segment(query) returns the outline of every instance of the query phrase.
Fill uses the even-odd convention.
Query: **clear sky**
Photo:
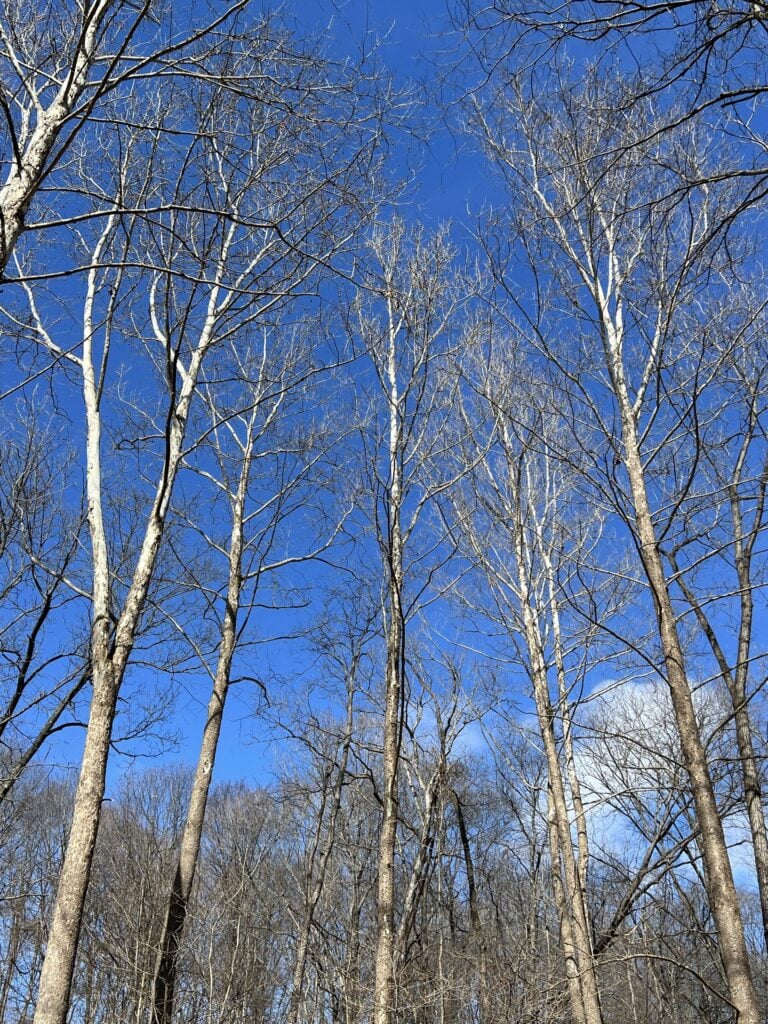
[[[431,227],[450,219],[457,243],[465,241],[474,218],[484,203],[491,180],[486,162],[471,144],[451,132],[439,102],[441,70],[450,64],[458,41],[451,30],[445,0],[396,0],[390,3],[366,3],[359,0],[288,0],[283,7],[289,23],[294,21],[297,34],[308,33],[324,37],[332,53],[355,62],[362,51],[376,47],[378,62],[387,68],[397,91],[410,89],[415,97],[413,112],[414,133],[400,132],[393,151],[396,173],[411,180],[403,216]],[[254,712],[261,701],[255,687],[234,685],[228,696],[215,776],[217,781],[241,779],[253,782],[269,782],[279,774],[283,744],[267,721],[290,695],[271,682],[269,699],[274,703],[263,718]],[[196,761],[211,682],[202,674],[195,678],[181,679],[176,711],[166,730],[178,734],[179,745],[161,754],[162,763],[182,762],[191,765]],[[279,641],[257,648],[258,672],[269,678],[269,665],[277,665],[284,676],[300,670],[304,657],[295,644]],[[109,765],[110,789],[114,789],[130,761],[113,753]],[[299,702],[302,685],[300,678],[289,684]],[[270,631],[270,622],[258,623],[256,632]],[[148,763],[142,756],[135,765],[141,770]],[[140,749],[142,744],[130,743],[128,749]]]
[[[413,186],[410,192],[413,216],[432,226],[447,220],[454,222],[458,241],[486,200],[486,190],[491,183],[487,164],[468,139],[450,130],[446,121],[457,123],[457,112],[449,110],[447,118],[442,106],[449,94],[442,81],[445,72],[456,62],[460,40],[452,28],[449,13],[449,0],[394,0],[388,3],[360,0],[288,0],[286,7],[305,28],[312,25],[326,38],[334,51],[354,59],[363,46],[370,47],[378,44],[377,55],[392,76],[395,86],[403,89],[411,87],[417,99],[412,112],[413,136],[408,139],[401,137],[399,158],[413,176]]]

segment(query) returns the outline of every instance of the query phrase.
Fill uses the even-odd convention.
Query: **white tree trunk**
[[[113,5],[112,0],[97,0],[87,12],[70,68],[65,70],[63,82],[47,108],[43,109],[36,97],[34,102],[36,123],[28,139],[23,141],[21,151],[17,153],[6,182],[0,189],[0,278],[24,227],[24,218],[44,175],[49,157],[63,128],[86,84],[95,54],[95,42],[106,14]]]
[[[173,488],[179,468],[186,422],[203,359],[211,344],[217,317],[218,283],[211,288],[206,318],[169,421],[165,457],[132,581],[120,616],[112,633],[112,597],[110,565],[103,520],[101,488],[101,456],[100,383],[96,378],[92,348],[95,335],[93,308],[97,275],[91,270],[85,310],[82,365],[84,402],[87,424],[87,493],[93,569],[93,605],[91,634],[92,700],[69,837],[60,875],[33,1024],[65,1024],[81,924],[105,786],[106,769],[117,700],[151,582]],[[101,248],[97,248],[93,264],[98,265]],[[107,237],[108,229],[103,233],[99,247]]]
[[[756,994],[752,979],[743,924],[724,832],[704,747],[696,717],[673,607],[654,528],[639,445],[635,417],[629,397],[623,367],[620,308],[617,325],[612,319],[603,296],[598,290],[606,358],[621,419],[624,459],[629,479],[641,557],[654,602],[666,673],[685,766],[689,775],[700,835],[700,845],[705,872],[706,887],[718,933],[721,954],[731,1001],[737,1012],[739,1024],[759,1024],[760,1016]]]
[[[380,838],[377,901],[377,937],[375,963],[374,1024],[391,1024],[394,1019],[395,987],[395,879],[394,862],[398,812],[398,766],[400,749],[401,709],[404,657],[405,629],[402,605],[403,563],[401,520],[402,483],[401,418],[400,400],[398,392],[396,350],[398,332],[390,298],[387,367],[389,414],[389,465],[387,509],[390,523],[389,532],[388,615],[383,746],[383,818]]]

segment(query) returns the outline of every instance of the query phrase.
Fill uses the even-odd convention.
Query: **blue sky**
[[[337,56],[355,63],[361,50],[372,46],[377,39],[379,60],[385,62],[400,89],[417,80],[424,83],[434,80],[428,57],[444,45],[444,37],[433,29],[447,25],[442,2],[415,4],[399,3],[378,7],[355,3],[334,5],[326,0],[291,1],[282,8],[295,21],[297,34],[312,33],[325,35],[327,46]],[[412,215],[426,220],[432,225],[445,218],[466,219],[466,205],[470,190],[468,174],[457,172],[452,138],[436,117],[429,131],[430,146],[401,134],[395,156],[400,166],[418,168],[410,191]],[[218,779],[243,777],[261,780],[269,777],[278,747],[264,741],[264,728],[254,716],[255,688],[234,685],[229,695],[224,730],[216,773]],[[165,731],[178,734],[180,745],[163,753],[162,761],[195,762],[210,686],[208,678],[202,675],[180,679],[175,715]],[[162,674],[139,664],[130,670],[122,696],[127,705],[140,705],[144,693],[168,686]],[[81,728],[66,729],[54,739],[46,755],[46,763],[55,768],[77,762],[84,734]],[[259,670],[268,676],[270,663],[277,665],[284,676],[303,666],[291,644],[279,643],[258,648]],[[65,386],[64,405],[73,407],[73,431],[81,424],[79,385]],[[130,763],[126,757],[115,755],[110,758],[109,777],[112,786]],[[274,616],[264,615],[258,629],[259,635],[274,633]],[[145,744],[132,741],[126,749],[140,751]],[[64,286],[57,286],[57,294],[62,297]],[[138,768],[148,763],[140,757]],[[120,736],[120,719],[115,734]]]
[[[387,67],[398,91],[412,86],[414,96],[424,95],[423,104],[414,111],[418,130],[411,137],[404,131],[396,138],[393,154],[397,173],[414,173],[403,215],[431,227],[450,218],[457,242],[466,241],[475,217],[486,202],[499,199],[491,169],[471,141],[452,133],[433,97],[440,85],[440,69],[450,66],[458,41],[451,28],[444,0],[398,0],[385,4],[365,3],[358,0],[290,0],[282,7],[299,31],[323,35],[332,54],[355,63],[360,53],[375,46],[379,61]],[[218,780],[240,778],[261,781],[271,778],[282,748],[264,722],[253,713],[260,702],[256,688],[236,684],[229,693],[216,776]],[[176,713],[168,728],[179,733],[179,745],[162,756],[164,760],[191,763],[195,761],[210,687],[206,676],[181,680]],[[257,648],[254,672],[269,680],[271,666],[284,678],[301,672],[308,662],[297,645],[280,641]],[[257,629],[260,636],[271,634],[276,617],[263,613]],[[124,758],[112,757],[109,776],[113,782],[127,766]],[[67,757],[76,744],[73,733],[67,736]],[[301,678],[294,685],[297,703],[303,686]],[[286,697],[275,685],[274,700]]]
[[[416,110],[416,122],[423,126],[413,138],[402,132],[396,141],[393,155],[398,173],[412,178],[403,215],[432,227],[447,220],[452,221],[454,238],[460,244],[466,240],[475,216],[486,200],[486,192],[493,179],[480,152],[451,132],[430,93],[439,87],[439,67],[449,62],[451,49],[456,45],[443,0],[398,0],[390,4],[365,4],[355,0],[335,4],[326,0],[291,0],[284,6],[289,22],[295,18],[297,32],[318,31],[334,54],[354,61],[362,48],[378,43],[378,58],[388,69],[398,90],[412,88],[415,95],[424,96]],[[229,692],[215,774],[217,781],[240,779],[257,782],[270,782],[279,772],[284,755],[284,745],[268,722],[253,710],[262,702],[254,688],[236,684]],[[195,763],[210,687],[208,679],[202,675],[181,680],[176,711],[167,731],[177,733],[180,743],[161,754],[162,762]],[[254,669],[269,679],[273,665],[282,677],[301,672],[307,663],[299,645],[282,641],[257,647]],[[301,678],[288,682],[288,690],[274,683],[270,698],[277,705],[287,699],[305,700]],[[110,788],[115,786],[131,760],[112,754],[109,769]],[[258,634],[271,633],[269,614],[256,624]],[[134,764],[139,770],[148,763],[142,756]]]
[[[369,47],[377,44],[377,56],[389,71],[396,86],[402,89],[413,87],[415,96],[422,96],[412,112],[416,130],[413,138],[400,137],[398,161],[413,171],[414,179],[409,193],[411,216],[433,226],[448,219],[455,224],[457,240],[461,238],[486,200],[486,193],[491,182],[485,161],[468,139],[450,130],[435,98],[448,96],[441,84],[441,73],[454,63],[460,40],[452,28],[446,0],[394,0],[390,3],[368,3],[357,0],[289,0],[285,10],[294,13],[303,28],[314,23],[336,53],[355,59],[362,45]]]

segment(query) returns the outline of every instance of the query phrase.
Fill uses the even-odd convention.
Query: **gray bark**
[[[389,567],[387,583],[388,613],[382,770],[383,774],[383,818],[379,843],[377,905],[377,935],[375,961],[374,1024],[391,1024],[394,1018],[395,1002],[395,883],[394,860],[398,813],[398,771],[401,735],[401,707],[405,650],[405,626],[402,602],[403,572],[403,546],[401,526],[402,478],[402,448],[400,396],[398,392],[396,351],[398,330],[392,297],[388,295],[388,330],[387,377],[389,412],[388,516],[390,524],[388,542]]]
[[[165,459],[149,514],[141,549],[127,596],[113,632],[111,570],[103,516],[101,488],[101,422],[100,413],[101,383],[95,372],[93,303],[96,284],[95,272],[91,270],[84,319],[83,357],[81,362],[86,420],[88,522],[91,538],[93,573],[93,602],[91,635],[92,699],[69,836],[58,885],[43,968],[41,974],[34,1024],[65,1024],[78,943],[104,793],[106,769],[117,698],[138,631],[140,619],[152,579],[171,496],[180,464],[186,421],[203,359],[212,342],[219,294],[219,284],[212,285],[205,322],[193,353],[169,422]],[[109,229],[105,230],[93,258],[97,266]]]
[[[217,665],[197,762],[189,804],[160,940],[158,959],[153,983],[152,1020],[155,1024],[170,1024],[173,1014],[178,956],[197,866],[206,810],[231,674],[231,668],[237,640],[237,620],[242,588],[242,559],[244,539],[244,511],[253,455],[249,430],[237,491],[232,502],[232,522],[228,558],[229,566],[228,583]]]

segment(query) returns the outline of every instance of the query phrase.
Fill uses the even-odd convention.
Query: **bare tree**
[[[721,217],[720,197],[704,187],[684,205],[654,203],[656,197],[670,194],[667,177],[682,153],[683,166],[693,166],[701,152],[694,128],[685,136],[685,150],[668,141],[663,155],[641,144],[625,146],[622,159],[615,159],[616,142],[649,136],[649,124],[634,107],[628,116],[618,103],[614,117],[608,116],[614,90],[592,77],[576,95],[563,81],[556,104],[540,110],[532,96],[510,90],[500,122],[484,117],[484,138],[519,200],[531,212],[520,217],[521,236],[539,283],[563,298],[579,326],[576,352],[555,343],[551,325],[537,318],[542,309],[517,302],[518,311],[530,318],[543,352],[561,374],[563,402],[577,410],[575,419],[588,425],[580,440],[591,474],[612,500],[636,548],[652,600],[663,662],[696,811],[707,885],[731,999],[741,1021],[758,1021],[759,1012],[728,851],[705,748],[697,722],[686,661],[661,547],[667,525],[686,501],[698,463],[698,436],[685,432],[700,410],[708,375],[696,331],[702,328],[696,316],[708,276],[721,268],[727,274],[730,254],[707,248],[708,225]],[[669,504],[656,501],[666,488]]]
[[[72,1012],[86,1022],[110,1019],[138,1024],[147,1017],[155,952],[164,919],[160,885],[167,874],[181,829],[192,776],[187,769],[160,767],[126,772],[104,811],[96,847],[73,988]]]
[[[383,436],[363,441],[371,449],[364,469],[370,476],[372,511],[383,568],[383,616],[386,653],[382,774],[383,818],[379,850],[375,1008],[375,1024],[391,1024],[395,1010],[396,899],[395,886],[395,853],[398,816],[398,781],[406,691],[406,628],[436,571],[446,552],[439,540],[420,551],[413,542],[425,508],[451,481],[437,468],[445,441],[440,428],[445,422],[447,377],[440,372],[448,334],[462,296],[457,285],[450,282],[453,255],[444,233],[431,240],[418,234],[410,238],[402,222],[395,221],[375,229],[371,243],[371,269],[357,313],[356,330],[374,373],[375,431],[381,421]]]
[[[183,29],[174,23],[169,11],[156,1],[70,0],[62,4],[40,0],[30,3],[15,0],[5,5],[0,20],[0,88],[1,92],[4,180],[0,190],[0,273],[4,273],[22,232],[56,231],[59,226],[76,224],[84,216],[109,216],[113,207],[95,188],[85,208],[72,200],[68,187],[54,173],[64,162],[76,139],[88,153],[80,168],[80,203],[87,197],[93,178],[88,164],[99,159],[99,134],[91,130],[105,117],[118,121],[136,109],[132,95],[160,75],[170,83],[174,76],[215,75],[219,40],[248,4],[248,0],[238,0],[213,14],[202,5],[193,5]],[[141,114],[150,116],[146,128],[164,131],[162,121],[152,124],[150,102]],[[42,202],[37,201],[44,190],[47,194]]]
[[[119,152],[107,153],[103,173],[112,173],[115,195],[157,196],[160,205],[152,217],[124,216],[119,203],[83,240],[88,268],[83,277],[78,344],[56,340],[56,316],[48,298],[24,279],[28,338],[45,355],[80,377],[84,418],[84,461],[92,567],[90,660],[92,700],[69,843],[60,878],[36,1012],[37,1022],[64,1021],[104,787],[105,772],[117,701],[147,603],[176,480],[184,462],[186,438],[205,361],[217,345],[244,335],[294,292],[306,291],[317,271],[342,248],[368,210],[365,193],[374,161],[379,122],[363,118],[360,96],[350,78],[328,88],[328,69],[317,55],[292,44],[286,32],[267,23],[252,27],[252,47],[233,39],[228,57],[234,77],[262,76],[265,85],[256,101],[246,102],[229,88],[229,79],[192,78],[184,93],[169,99],[168,118],[183,116],[186,129],[169,150],[153,148],[153,133],[137,128]],[[114,403],[131,412],[124,426],[137,432],[122,438],[114,453],[124,469],[133,464],[145,512],[139,533],[131,539],[125,583],[116,573],[111,519],[105,499],[104,430],[111,428]],[[130,384],[120,392],[119,360],[130,352],[135,337],[153,394],[137,399]],[[297,101],[288,115],[284,104],[292,93]],[[7,315],[19,321],[9,304]]]
[[[547,384],[530,376],[518,347],[495,339],[487,348],[474,337],[478,350],[465,359],[462,370],[467,382],[462,412],[463,456],[470,470],[453,498],[452,519],[470,558],[480,569],[491,598],[488,612],[513,641],[520,636],[521,656],[529,676],[548,773],[547,797],[553,895],[558,912],[573,1019],[591,1024],[602,1022],[587,889],[589,847],[586,817],[574,752],[571,694],[579,678],[570,679],[560,607],[562,591],[555,574],[570,559],[578,563],[579,518],[569,506],[568,484],[555,456],[559,426],[546,408]],[[599,519],[590,532],[599,536]]]
[[[301,741],[311,747],[313,761],[319,761],[316,822],[304,860],[303,895],[300,912],[297,916],[298,929],[287,1019],[290,1024],[306,1019],[305,996],[305,986],[311,951],[310,943],[317,924],[316,917],[332,871],[332,858],[337,847],[345,793],[354,779],[355,743],[363,738],[361,731],[355,728],[356,709],[363,687],[371,672],[369,648],[377,615],[371,596],[356,586],[347,591],[331,592],[328,610],[311,632],[311,646],[319,657],[317,685],[324,701],[332,696],[334,685],[343,684],[344,720],[327,722],[327,714],[301,726]]]
[[[709,223],[711,233],[727,231],[736,218],[763,205],[766,195],[765,131],[761,126],[768,90],[764,56],[767,36],[765,3],[745,0],[709,7],[694,0],[681,0],[672,6],[653,2],[604,2],[600,0],[547,0],[532,6],[518,0],[506,0],[488,5],[471,0],[459,0],[453,7],[454,20],[471,45],[472,62],[482,70],[481,87],[504,92],[510,72],[535,73],[538,87],[546,93],[552,68],[564,57],[580,69],[602,66],[608,74],[619,65],[625,69],[625,90],[613,100],[625,111],[652,101],[657,117],[639,137],[617,140],[605,155],[620,158],[625,147],[672,133],[688,121],[714,125],[724,144],[719,165],[712,174],[702,168],[674,185],[679,196],[708,182],[714,185],[726,179],[743,184],[739,203],[723,218]],[[466,72],[466,61],[459,66]]]
[[[302,332],[277,329],[272,336],[265,330],[260,348],[253,352],[242,337],[225,362],[220,355],[211,370],[214,382],[227,376],[240,381],[233,395],[221,396],[215,383],[202,385],[199,395],[210,416],[208,443],[197,443],[186,464],[223,494],[231,530],[225,546],[216,540],[197,512],[189,527],[202,535],[212,552],[226,555],[226,584],[222,589],[217,666],[209,669],[212,685],[188,813],[182,836],[155,979],[154,1016],[158,1022],[170,1021],[173,1010],[175,964],[192,889],[226,701],[238,656],[243,664],[247,626],[266,578],[282,569],[318,556],[333,540],[342,524],[331,524],[328,537],[312,536],[306,528],[308,508],[316,506],[318,526],[324,521],[321,496],[325,494],[319,469],[327,450],[319,427],[307,418],[299,429],[286,427],[299,413],[305,390],[314,383],[312,345]],[[299,512],[304,517],[306,541],[300,548],[289,534]],[[334,789],[333,806],[337,804],[344,775],[343,769]],[[351,696],[348,701],[347,754],[351,736]]]

